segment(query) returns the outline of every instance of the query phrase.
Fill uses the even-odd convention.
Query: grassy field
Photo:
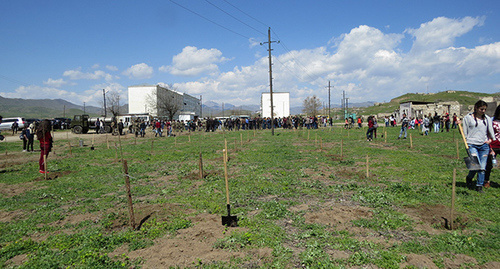
[[[274,137],[269,130],[251,131],[180,134],[174,138],[155,137],[149,132],[146,138],[108,136],[107,142],[102,135],[95,141],[95,150],[91,150],[91,135],[82,135],[85,145],[79,148],[79,138],[57,139],[48,163],[48,179],[38,173],[38,153],[21,153],[21,140],[0,144],[0,266],[6,268],[331,268],[499,268],[500,233],[499,170],[492,171],[492,186],[482,194],[466,189],[464,181],[467,171],[462,159],[466,155],[457,130],[423,136],[416,130],[410,130],[408,139],[398,140],[399,128],[378,128],[378,137],[372,142],[366,142],[365,129],[345,130],[339,127],[314,130],[276,130]],[[237,215],[239,227],[222,227],[220,217],[227,214],[226,207],[223,154],[226,140],[228,149],[228,175],[232,215]],[[131,228],[122,156],[127,161],[136,228]],[[452,213],[452,187],[454,168],[457,178],[455,209]],[[204,173],[201,179],[199,169],[200,151],[202,155]]]

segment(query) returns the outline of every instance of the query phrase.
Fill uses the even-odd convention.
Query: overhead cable
[[[169,1],[184,9],[206,20],[224,29],[242,37],[246,39],[250,39],[250,38],[244,35],[230,29],[214,21],[209,19],[202,15],[184,6],[183,6],[176,2],[172,0]]]
[[[267,35],[265,33],[253,27],[246,23],[234,16],[224,10],[211,2],[207,0],[204,0],[208,3],[218,9],[222,12],[236,20],[250,28],[263,35]]]

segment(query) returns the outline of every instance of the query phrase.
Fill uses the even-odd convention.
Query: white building
[[[273,112],[275,118],[281,118],[290,116],[290,101],[288,92],[273,92]],[[262,117],[271,117],[271,109],[270,92],[265,92],[267,93],[262,93],[261,100],[261,105]]]
[[[157,110],[157,106],[155,104],[158,102],[157,97],[159,94],[163,94],[172,98],[172,102],[177,103],[180,108],[174,117],[175,120],[179,119],[179,114],[186,114],[193,115],[193,117],[201,117],[201,100],[188,94],[175,91],[166,88],[159,85],[137,85],[128,87],[129,114],[148,114],[154,117],[163,117],[165,113]]]

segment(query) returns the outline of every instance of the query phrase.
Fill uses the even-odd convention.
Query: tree
[[[182,96],[176,92],[172,84],[160,87],[158,87],[158,91],[154,92],[151,96],[148,97],[150,101],[149,104],[157,113],[158,117],[167,116],[169,120],[173,120],[175,114],[181,110],[183,102]]]
[[[107,107],[107,111],[111,113],[115,118],[119,115],[120,111],[120,94],[116,91],[111,91],[106,93],[106,99]]]
[[[321,107],[321,103],[319,99],[314,95],[312,97],[308,97],[304,100],[303,105],[303,113],[304,113],[308,116],[316,116]]]

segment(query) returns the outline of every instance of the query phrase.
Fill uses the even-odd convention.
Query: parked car
[[[11,117],[9,118],[3,118],[2,122],[0,125],[0,131],[4,131],[11,130],[12,126],[13,123],[17,121],[19,130],[23,129],[27,124],[26,119],[21,117]]]
[[[67,118],[54,118],[52,121],[52,125],[54,129],[69,129],[71,123],[71,119]]]

